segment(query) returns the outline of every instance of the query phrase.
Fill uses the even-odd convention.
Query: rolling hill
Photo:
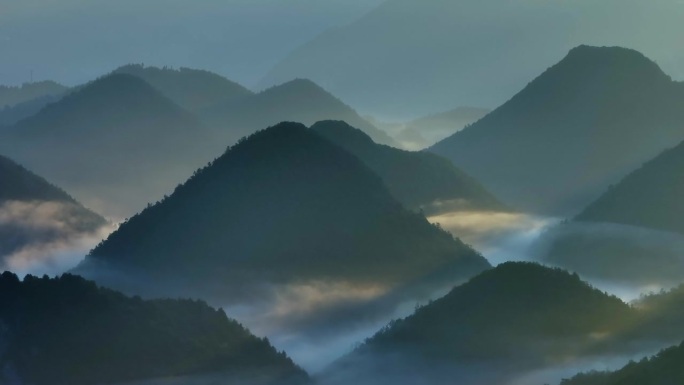
[[[265,90],[251,97],[236,102],[218,106],[203,114],[208,124],[224,134],[228,141],[235,141],[260,129],[285,121],[299,122],[308,126],[318,121],[331,119],[344,121],[362,130],[378,143],[397,146],[396,142],[383,131],[377,128],[359,116],[353,109],[313,82],[305,79],[297,79]]]
[[[684,192],[684,142],[647,162],[610,188],[572,220],[547,233],[549,248],[542,257],[549,262],[592,276],[614,280],[667,286],[680,283],[684,268],[682,249],[684,245],[684,206],[680,198]]]
[[[532,212],[555,215],[573,215],[599,196],[605,189],[642,163],[684,139],[684,84],[672,81],[657,65],[636,51],[615,47],[597,47],[581,46],[574,49],[560,62],[543,73],[509,101],[476,123],[431,147],[430,151],[446,157],[482,183],[505,203]]]
[[[131,64],[116,69],[113,73],[121,73],[136,76],[144,80],[155,88],[165,96],[181,107],[193,113],[199,113],[216,105],[229,104],[253,95],[251,91],[240,85],[212,72],[187,68],[181,68],[177,70],[165,67],[161,68]]]
[[[619,370],[612,372],[590,372],[580,374],[570,379],[562,381],[560,385],[665,385],[678,384],[684,382],[684,344],[661,351],[661,352],[652,357],[646,358],[638,362],[633,361]]]
[[[3,342],[0,346],[0,383],[8,384],[88,385],[211,373],[225,374],[226,378],[240,375],[245,384],[256,373],[274,380],[304,382],[308,376],[283,353],[279,353],[264,339],[257,338],[235,321],[228,318],[222,310],[215,310],[201,301],[164,299],[143,301],[139,297],[131,298],[111,290],[97,287],[94,283],[72,275],[65,275],[55,278],[26,276],[22,281],[12,273],[6,272],[0,276],[0,336]]]
[[[630,225],[680,233],[684,235],[684,203],[681,199],[684,194],[684,142],[677,146],[664,152],[635,171],[630,174],[603,194],[600,198],[590,205],[575,218],[578,221],[606,222]]]
[[[358,157],[382,179],[394,197],[406,207],[415,210],[422,210],[428,214],[436,214],[442,212],[460,210],[507,211],[508,209],[489,193],[474,179],[451,164],[448,160],[436,155],[424,152],[410,152],[375,143],[368,135],[344,122],[338,121],[322,121],[311,126],[312,130]]]
[[[224,145],[213,140],[208,130],[192,115],[179,107],[142,80],[131,75],[115,74],[93,81],[43,109],[37,114],[21,121],[0,133],[0,151],[68,190],[81,201],[108,216],[123,218],[140,209],[150,201],[156,200],[222,149]]]
[[[14,107],[19,104],[47,96],[56,96],[61,95],[68,91],[68,87],[62,85],[52,81],[40,81],[42,82],[26,83],[19,87],[4,86],[0,86],[0,108]]]
[[[613,349],[608,342],[612,339],[601,337],[633,326],[638,313],[618,299],[597,290],[585,283],[576,275],[530,263],[504,263],[473,278],[468,282],[455,288],[445,296],[427,304],[408,317],[393,321],[349,355],[338,362],[322,377],[334,379],[331,383],[342,383],[381,384],[402,379],[406,383],[442,383],[457,377],[460,384],[492,384],[503,383],[526,371],[547,367],[579,357]]]
[[[107,239],[95,248],[76,271],[91,275],[99,269],[138,272],[153,279],[198,288],[205,292],[215,288],[218,295],[230,297],[242,288],[256,285],[319,281],[395,286],[418,280],[438,271],[448,272],[451,278],[467,277],[490,266],[483,257],[448,234],[429,224],[423,216],[405,210],[387,191],[380,178],[353,156],[298,123],[282,123],[244,139],[180,186],[168,197],[131,218]]]
[[[63,97],[63,94],[57,95],[48,95],[42,96],[23,102],[17,104],[11,107],[7,106],[0,110],[0,128],[4,126],[10,126],[37,113],[49,104],[57,101]]]

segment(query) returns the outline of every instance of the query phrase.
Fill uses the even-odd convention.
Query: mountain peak
[[[566,57],[540,75],[507,102],[477,122],[433,146],[430,150],[448,158],[479,180],[505,202],[528,211],[556,215],[572,215],[592,201],[610,184],[657,153],[683,140],[681,121],[684,116],[681,104],[684,99],[684,86],[680,83],[674,82],[653,62],[634,50],[617,47],[600,47],[580,46],[571,51]]]
[[[300,98],[319,97],[324,97],[339,100],[335,96],[313,81],[305,78],[296,78],[296,79],[268,88],[261,92],[261,95],[281,95],[285,94],[290,95],[295,95]]]
[[[241,85],[213,72],[182,67],[178,69],[166,67],[161,68],[146,66],[139,64],[129,64],[114,70],[112,74],[127,74],[141,78],[180,106],[194,112],[200,112],[218,105],[234,102],[250,96],[254,93]]]
[[[215,278],[226,285],[250,284],[262,279],[294,280],[299,279],[340,279],[352,281],[394,284],[409,279],[416,279],[438,267],[459,266],[463,272],[481,271],[488,263],[474,251],[428,223],[423,216],[406,211],[391,195],[380,178],[356,157],[298,123],[281,123],[247,137],[173,191],[172,195],[130,219],[93,251],[87,261],[99,260],[175,276],[184,275],[189,280]],[[151,225],[156,228],[154,235],[146,236]],[[186,234],[181,239],[175,234]]]

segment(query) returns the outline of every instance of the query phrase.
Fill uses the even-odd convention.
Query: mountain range
[[[311,281],[346,282],[394,287],[418,280],[440,270],[451,279],[465,278],[490,266],[486,260],[470,248],[429,223],[422,215],[405,210],[391,195],[380,178],[358,159],[300,124],[283,123],[245,138],[173,191],[173,194],[131,218],[93,250],[76,272],[96,276],[99,268],[136,272],[180,286],[185,283],[206,292],[215,288],[220,296],[232,296],[236,288],[265,284],[282,284]]]
[[[113,72],[132,75],[141,78],[179,106],[193,113],[198,113],[219,105],[230,104],[251,96],[253,92],[241,85],[212,72],[182,67],[178,70],[165,67],[163,68],[132,64],[118,68]]]
[[[64,86],[53,81],[42,81],[40,82],[24,83],[23,85],[18,87],[6,86],[0,86],[0,107],[3,108],[13,107],[19,104],[27,102],[43,97],[60,95],[68,91],[68,87]]]
[[[321,382],[328,384],[358,383],[366,385],[400,381],[407,384],[442,383],[458,378],[460,384],[487,384],[518,383],[528,375],[539,371],[552,373],[553,369],[579,366],[589,361],[623,357],[660,349],[684,338],[679,326],[684,319],[684,308],[681,301],[684,296],[684,288],[650,295],[630,304],[597,289],[580,279],[577,274],[528,262],[507,262],[479,274],[466,283],[456,287],[443,297],[425,304],[408,317],[394,320],[320,375]],[[576,382],[588,385],[594,382]]]
[[[30,265],[51,254],[63,252],[63,248],[84,238],[96,237],[100,235],[100,231],[107,226],[107,221],[99,215],[87,209],[62,190],[7,158],[0,156],[0,217],[0,266],[23,270]]]
[[[8,384],[90,385],[209,373],[223,375],[225,380],[240,376],[244,384],[249,382],[249,377],[270,377],[274,382],[283,383],[287,381],[305,382],[308,376],[284,354],[276,351],[267,340],[256,337],[235,321],[228,318],[222,310],[213,309],[201,301],[168,299],[143,301],[139,297],[131,298],[72,275],[63,275],[56,278],[26,276],[22,281],[12,273],[6,272],[0,276],[0,341],[0,383]]]
[[[208,125],[227,135],[226,140],[232,142],[265,127],[271,126],[284,121],[298,122],[307,125],[311,125],[318,121],[327,119],[342,120],[362,130],[378,143],[399,146],[396,142],[383,131],[377,128],[357,114],[353,109],[312,81],[305,79],[296,79],[277,86],[272,87],[250,97],[239,100],[233,103],[224,103],[209,109],[203,114]]]
[[[543,256],[546,261],[589,275],[613,280],[666,285],[679,284],[684,273],[684,262],[680,252],[684,244],[684,221],[682,215],[684,208],[680,198],[684,192],[684,143],[665,151],[628,175],[618,183],[609,187],[607,191],[570,221],[548,232],[549,245]]]
[[[373,142],[371,138],[360,130],[340,121],[322,121],[311,126],[312,130],[358,157],[382,179],[393,196],[407,208],[421,210],[427,214],[434,214],[446,211],[467,210],[498,211],[509,210],[474,179],[454,166],[446,159],[430,153],[405,151]]]
[[[545,68],[545,64],[558,60],[571,48],[580,44],[632,47],[656,59],[668,72],[681,79],[684,75],[683,56],[674,49],[684,31],[680,22],[684,12],[678,0],[657,0],[657,5],[647,7],[638,2],[625,2],[620,0],[556,2],[510,2],[502,0],[481,1],[471,0],[452,2],[441,0],[388,0],[350,24],[334,27],[294,49],[268,72],[259,84],[266,87],[299,77],[311,79],[355,106],[365,114],[404,120],[451,108],[455,105],[474,105],[493,108],[503,103]]]
[[[664,152],[635,171],[613,186],[598,199],[576,216],[576,221],[605,222],[623,224],[679,233],[684,235],[684,203],[681,199],[684,193],[684,142]]]
[[[473,278],[468,282],[455,288],[445,296],[418,309],[411,316],[393,321],[350,354],[339,361],[322,377],[336,379],[331,383],[349,383],[376,384],[397,381],[403,377],[408,384],[445,382],[450,378],[458,378],[460,384],[492,384],[503,383],[525,372],[559,363],[572,357],[590,356],[614,348],[599,336],[630,327],[638,314],[622,301],[597,290],[585,283],[576,275],[530,263],[504,263]]]
[[[450,136],[487,115],[491,110],[485,108],[467,107],[460,107],[444,112],[430,115],[410,121],[405,126],[395,137],[406,147],[417,149],[424,149]]]
[[[212,140],[211,134],[196,117],[179,107],[141,79],[130,75],[116,74],[101,78],[79,88],[60,100],[45,107],[38,113],[0,132],[0,151],[68,190],[84,203],[111,217],[123,218],[140,209],[147,203],[159,198],[179,181],[191,175],[192,171],[209,160],[225,146]]]
[[[560,62],[543,73],[509,101],[476,123],[431,147],[430,151],[446,157],[481,182],[506,204],[530,212],[554,215],[574,215],[595,199],[611,184],[616,182],[639,165],[684,139],[684,111],[680,108],[684,100],[684,84],[673,81],[654,63],[636,51],[622,48],[581,46],[574,49]]]

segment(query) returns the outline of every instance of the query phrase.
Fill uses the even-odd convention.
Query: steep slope
[[[508,102],[476,123],[433,146],[430,150],[446,157],[479,180],[491,191],[506,203],[535,212],[565,215],[577,212],[598,196],[609,184],[617,181],[636,166],[684,139],[684,84],[673,82],[657,65],[639,53],[628,49],[582,46],[572,50],[562,61],[549,69]]]
[[[229,296],[235,292],[227,289],[258,284],[318,281],[331,283],[336,281],[394,286],[419,279],[440,269],[454,273],[452,277],[466,277],[488,267],[488,263],[476,252],[430,224],[422,216],[405,211],[389,194],[379,178],[354,157],[299,124],[283,123],[252,135],[239,143],[176,189],[172,195],[130,219],[92,252],[78,271],[86,272],[103,264],[108,268],[132,270],[181,283],[178,279],[205,290],[216,286],[220,294]]]
[[[459,107],[454,109],[441,113],[431,115],[410,121],[406,126],[396,137],[406,147],[418,149],[423,149],[436,143],[450,136],[487,115],[491,110],[483,108],[467,107]]]
[[[130,75],[116,74],[99,79],[80,88],[59,101],[48,106],[35,115],[16,124],[0,133],[0,151],[71,191],[79,200],[109,216],[124,217],[141,208],[148,202],[159,198],[180,180],[187,177],[195,168],[209,160],[223,145],[212,140],[210,134],[195,117],[174,104],[141,79]]]
[[[637,314],[628,306],[619,300],[589,286],[576,275],[530,263],[506,263],[480,274],[465,284],[455,288],[445,296],[420,308],[412,316],[392,322],[348,356],[342,359],[327,375],[331,378],[350,379],[359,374],[360,383],[377,384],[405,377],[405,383],[437,383],[458,377],[460,384],[488,384],[505,383],[522,372],[609,349],[607,336],[632,324]],[[363,378],[374,378],[374,380],[364,382]]]
[[[684,268],[682,249],[684,245],[684,203],[680,202],[684,189],[684,143],[664,152],[638,169],[610,188],[570,222],[562,225],[547,234],[550,240],[549,250],[542,256],[549,262],[592,276],[626,282],[636,282],[649,285],[669,286],[680,283]]]
[[[392,138],[362,118],[350,107],[313,82],[303,79],[299,79],[265,90],[247,99],[215,108],[205,114],[209,123],[235,140],[263,128],[285,121],[299,122],[308,126],[318,121],[328,119],[343,120],[367,133],[375,141],[382,144],[397,145]]]
[[[374,143],[372,139],[360,130],[340,121],[322,121],[311,126],[312,130],[358,157],[380,177],[397,200],[409,209],[420,209],[430,214],[458,210],[487,210],[498,211],[507,210],[500,202],[483,188],[477,181],[454,166],[447,159],[425,152],[410,152]]]
[[[30,269],[31,265],[41,263],[52,254],[58,254],[86,239],[98,236],[107,223],[102,217],[85,208],[62,190],[52,185],[44,179],[30,172],[7,158],[0,156],[0,267],[10,267],[23,270]],[[60,260],[53,263],[59,265]]]
[[[684,194],[684,142],[675,147],[666,151],[630,174],[610,189],[575,218],[579,221],[607,222],[624,224],[676,232],[684,234],[684,203],[681,198]]]
[[[0,86],[0,107],[5,108],[10,107],[39,98],[47,96],[56,96],[64,93],[69,89],[67,87],[52,81],[41,81],[43,82],[26,83],[19,87]]]
[[[670,385],[684,383],[684,344],[661,351],[656,355],[638,362],[631,362],[621,369],[614,372],[592,372],[580,374],[570,379],[562,381],[560,385]]]
[[[196,113],[215,106],[235,102],[254,94],[244,87],[221,76],[208,71],[183,68],[176,70],[168,68],[146,67],[142,65],[131,64],[116,69],[113,73],[123,73],[140,77],[178,105],[189,111]]]
[[[225,372],[228,379],[230,375],[250,375],[257,371],[281,380],[294,379],[305,380],[307,375],[282,353],[278,353],[266,340],[257,338],[235,321],[228,319],[223,311],[213,309],[202,302],[187,300],[160,300],[144,301],[139,298],[130,298],[114,291],[98,287],[93,283],[76,276],[66,275],[53,279],[28,276],[21,282],[16,275],[6,272],[0,276],[0,335],[2,342],[0,346],[0,381],[4,384],[22,383],[60,385],[90,385],[193,374]]]
[[[44,179],[34,174],[7,158],[0,155],[0,187],[0,202],[11,200],[21,200],[30,201],[34,200],[53,201],[60,201],[72,203],[77,203],[66,192],[52,185]]]
[[[476,0],[447,1],[443,0],[389,0],[349,25],[334,27],[299,47],[275,66],[262,82],[264,87],[301,77],[311,79],[366,113],[404,119],[451,108],[455,105],[475,105],[493,107],[500,105],[552,62],[578,44],[627,46],[643,51],[663,65],[672,76],[684,77],[683,54],[675,51],[684,30],[681,22],[684,12],[677,0],[657,0],[657,5],[647,6],[643,3],[618,0],[555,2],[490,0],[485,2]]]

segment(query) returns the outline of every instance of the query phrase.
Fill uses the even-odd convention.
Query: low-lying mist
[[[645,294],[673,287],[683,282],[684,270],[684,236],[674,233],[617,224],[562,221],[558,218],[534,216],[520,213],[488,212],[453,212],[427,218],[479,250],[494,266],[509,261],[533,261],[573,271],[597,288],[615,295],[628,302],[636,299]]]
[[[27,274],[40,275],[45,274],[52,275],[61,273],[75,266],[91,248],[115,229],[115,225],[105,223],[100,219],[84,215],[81,207],[68,202],[20,201],[9,201],[0,205],[0,238],[4,239],[0,247],[0,270],[10,270],[21,276]]]
[[[654,290],[680,285],[684,276],[684,235],[675,233],[619,224],[606,223],[568,222],[548,229],[540,239],[534,252],[543,261],[577,272],[588,279],[604,281],[612,284],[637,286]]]

